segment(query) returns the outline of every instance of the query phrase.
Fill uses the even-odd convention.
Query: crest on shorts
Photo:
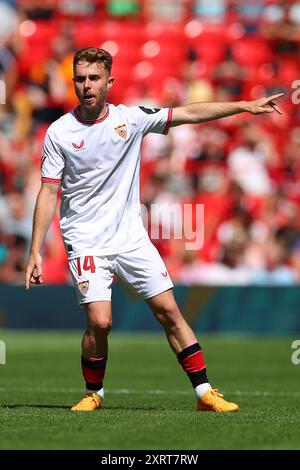
[[[85,296],[87,294],[89,287],[89,281],[82,281],[78,283],[78,287],[80,292],[81,292],[81,294]]]
[[[121,138],[126,139],[127,137],[127,128],[126,124],[121,124],[123,125],[120,125],[114,128],[117,133]]]

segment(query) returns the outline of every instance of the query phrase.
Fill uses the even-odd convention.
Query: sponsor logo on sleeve
[[[160,109],[158,108],[148,108],[141,106],[139,106],[140,109],[147,114],[154,114],[160,111]]]

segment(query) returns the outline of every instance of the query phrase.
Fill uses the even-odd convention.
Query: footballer
[[[179,362],[188,376],[195,391],[198,411],[233,412],[239,409],[238,404],[225,400],[218,390],[212,388],[207,377],[205,361],[201,347],[194,333],[181,314],[173,295],[173,284],[162,258],[151,242],[142,222],[139,193],[140,149],[143,137],[151,132],[167,134],[170,127],[186,124],[196,124],[244,112],[259,114],[276,112],[282,114],[275,101],[282,93],[252,101],[217,103],[194,103],[174,108],[151,109],[140,106],[128,107],[122,104],[117,106],[107,103],[107,95],[115,80],[111,75],[112,57],[106,50],[90,47],[75,52],[73,63],[75,91],[79,102],[78,106],[51,124],[46,133],[42,154],[41,185],[34,212],[31,246],[25,274],[25,286],[43,283],[41,248],[56,208],[58,188],[61,188],[60,225],[70,269],[79,301],[86,311],[87,326],[83,335],[81,360],[85,389],[84,396],[72,407],[71,411],[92,411],[102,408],[104,397],[103,383],[108,356],[108,336],[112,322],[111,292],[114,274],[118,277],[128,290],[137,298],[145,300],[164,329],[167,339]]]

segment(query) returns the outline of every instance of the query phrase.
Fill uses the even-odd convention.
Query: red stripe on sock
[[[197,372],[207,367],[203,356],[202,350],[200,350],[180,361],[181,364],[185,372],[190,373]]]
[[[99,383],[103,381],[103,378],[105,374],[105,366],[102,368],[96,370],[92,370],[87,368],[84,366],[82,366],[82,370],[83,376],[86,382],[93,384]]]
[[[106,361],[104,365],[105,366],[95,369],[91,369],[83,365],[82,366],[82,370],[83,376],[86,382],[88,382],[92,384],[94,384],[102,382],[105,374],[106,365]],[[103,360],[103,358],[88,358],[93,362],[95,362],[99,360]]]

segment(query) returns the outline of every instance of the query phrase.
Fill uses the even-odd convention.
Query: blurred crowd
[[[43,0],[0,0],[0,283],[21,284],[30,242],[33,209],[40,182],[40,159],[44,135],[49,124],[77,104],[72,87],[72,57],[76,49],[89,46],[104,47],[114,56],[113,74],[116,82],[109,96],[109,102],[149,106],[174,106],[197,101],[230,101],[254,99],[283,91],[285,95],[279,103],[284,115],[271,114],[258,117],[244,114],[200,125],[171,128],[168,137],[150,133],[144,140],[142,152],[141,179],[141,200],[148,213],[148,229],[175,282],[187,284],[291,285],[300,283],[300,114],[298,105],[300,101],[300,2],[263,0],[163,0]],[[58,212],[52,223],[44,245],[44,277],[46,282],[61,284],[71,282],[65,252],[61,239]],[[157,237],[152,234],[169,232],[165,226],[174,215],[179,231],[171,230],[171,237]],[[204,242],[199,248],[188,235],[192,228],[202,233]],[[185,207],[189,208],[188,217],[183,217]],[[163,208],[163,212],[155,212],[157,207]],[[204,215],[197,210],[204,206]]]

